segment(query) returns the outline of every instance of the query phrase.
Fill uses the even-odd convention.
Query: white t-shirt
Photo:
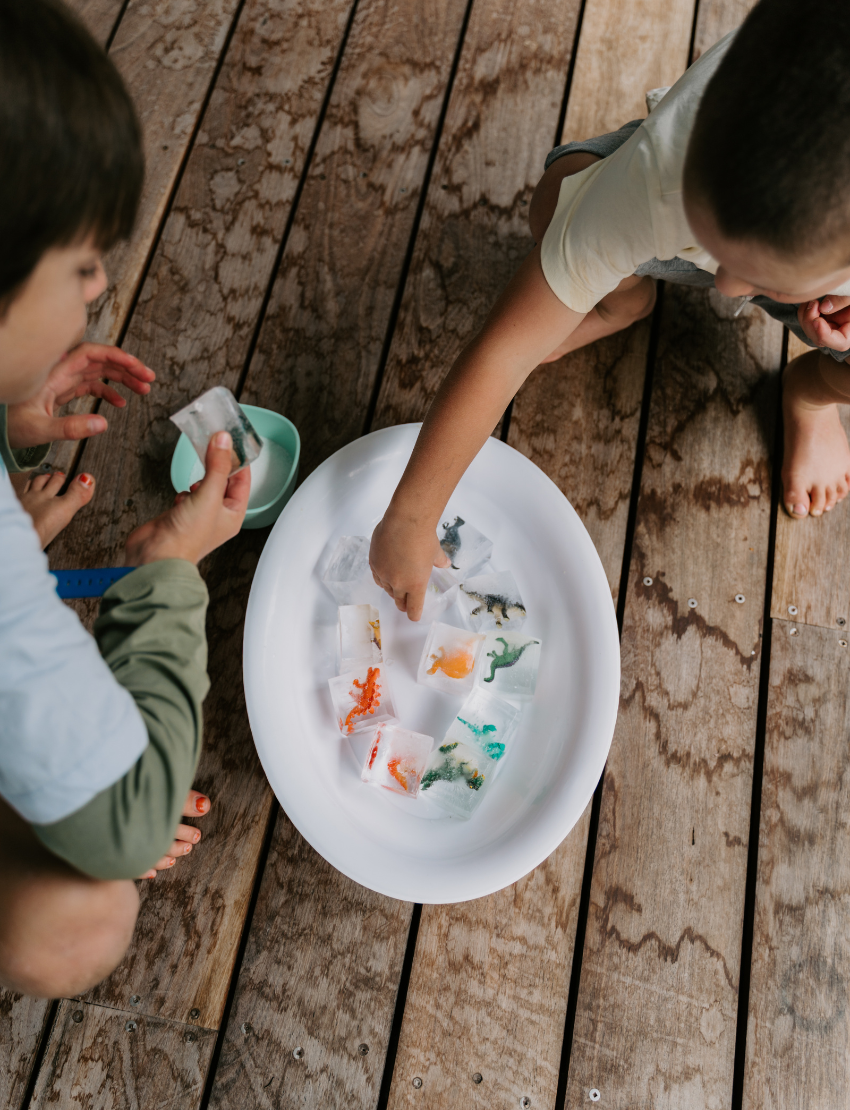
[[[14,494],[7,472],[0,460],[0,705],[0,795],[28,821],[40,824],[50,824],[81,808],[102,790],[119,780],[136,762],[149,743],[147,729],[131,694],[118,683],[75,613],[60,601],[31,520]]]
[[[697,242],[686,219],[682,198],[682,175],[688,143],[702,95],[732,41],[734,30],[709,49],[677,82],[636,131],[614,154],[563,180],[556,209],[541,246],[541,263],[546,280],[558,298],[576,312],[586,313],[635,270],[652,259],[667,260],[681,258],[714,275],[719,263]],[[850,292],[850,282],[833,291],[837,294]]]

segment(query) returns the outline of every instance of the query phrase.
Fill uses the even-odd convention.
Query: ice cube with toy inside
[[[493,543],[472,525],[459,516],[455,516],[454,522],[444,521],[438,533],[439,545],[450,560],[450,570],[458,581],[470,576],[480,569],[492,555]]]
[[[332,554],[330,562],[323,576],[322,581],[334,597],[338,605],[343,606],[362,604],[374,595],[377,589],[369,565],[370,539],[364,536],[342,536],[338,542]]]
[[[377,608],[368,604],[339,606],[338,621],[340,662],[339,673],[344,674],[356,669],[362,663],[373,664],[382,662],[381,638],[379,612]]]
[[[431,754],[422,777],[420,787],[420,796],[426,798],[451,815],[463,819],[469,819],[482,800],[492,780],[496,764],[479,748],[470,746],[455,740],[448,739]]]
[[[377,725],[369,737],[369,749],[361,774],[363,782],[414,798],[419,795],[422,775],[434,744],[432,737],[407,730],[397,723],[391,722]]]
[[[422,614],[420,619],[425,625],[433,622],[455,603],[458,593],[458,584],[452,572],[441,568],[433,568],[426,588]]]
[[[542,642],[519,632],[496,630],[487,633],[478,674],[478,685],[491,692],[511,700],[527,701],[533,697],[536,687]]]
[[[372,726],[395,718],[395,712],[386,677],[384,664],[373,665],[363,664],[350,672],[328,680],[339,730],[344,737],[364,731]]]
[[[251,464],[260,456],[263,445],[260,438],[230,390],[222,386],[216,386],[205,392],[170,418],[187,437],[195,449],[202,464],[205,463],[207,448],[213,435],[222,431],[229,432],[232,440],[232,474]]]
[[[464,703],[447,731],[444,742],[455,741],[480,748],[486,755],[496,762],[502,759],[517,729],[521,714],[519,709],[509,702],[479,687],[475,687]]]
[[[485,636],[435,621],[429,631],[418,667],[417,681],[427,687],[452,695],[463,697],[472,690],[475,674],[475,668]]]
[[[527,615],[522,599],[512,574],[508,571],[481,575],[467,579],[459,585],[458,604],[469,627],[479,632],[496,628],[517,630],[522,627]]]

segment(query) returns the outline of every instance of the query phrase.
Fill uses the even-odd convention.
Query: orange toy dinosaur
[[[399,768],[401,761],[401,757],[397,757],[388,761],[387,768],[391,776],[407,791],[408,787],[407,779]]]
[[[470,673],[474,664],[474,656],[472,652],[459,648],[446,655],[444,648],[440,646],[438,655],[430,655],[434,662],[427,672],[428,675],[434,675],[438,669],[452,679],[461,679],[467,677]]]
[[[343,727],[349,734],[353,731],[356,718],[375,713],[381,702],[381,687],[378,682],[380,675],[380,669],[375,667],[369,667],[365,683],[361,683],[358,679],[353,679],[353,686],[361,691],[355,704],[349,712],[343,723]],[[355,696],[352,689],[352,696]]]

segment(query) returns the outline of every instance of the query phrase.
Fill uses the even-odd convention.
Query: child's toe
[[[65,481],[65,474],[61,470],[57,470],[49,474],[47,482],[41,488],[45,489],[48,494],[55,496],[59,494]],[[32,487],[35,488],[34,482]]]
[[[75,505],[74,512],[78,508],[88,503],[91,499],[93,495],[95,486],[95,480],[90,474],[84,473],[80,473],[70,485],[66,493],[65,497],[70,499],[71,504]]]
[[[810,500],[807,491],[795,487],[792,483],[789,483],[785,491],[784,502],[786,510],[789,516],[799,519],[806,517],[809,512]]]
[[[48,483],[52,475],[49,473],[40,473],[31,478],[29,484],[29,490],[35,492],[43,490]]]
[[[827,501],[827,491],[826,487],[816,486],[811,489],[809,514],[814,517],[818,517],[823,514]]]

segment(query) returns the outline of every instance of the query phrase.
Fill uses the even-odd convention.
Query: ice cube
[[[261,440],[230,390],[222,386],[216,386],[201,395],[170,418],[187,437],[194,447],[201,461],[205,463],[207,448],[211,438],[216,432],[225,431],[231,434],[233,460],[232,473],[242,469],[259,457],[262,447]]]
[[[361,773],[361,780],[372,785],[379,786],[416,799],[420,791],[420,781],[434,743],[433,737],[409,731],[394,723],[376,725],[370,738],[369,751]]]
[[[459,586],[458,603],[469,626],[476,631],[485,631],[496,628],[518,630],[526,619],[526,610],[512,574],[508,572],[499,572],[468,578]]]
[[[533,697],[536,686],[541,647],[540,641],[516,632],[495,630],[487,633],[478,675],[478,684],[483,688],[512,700],[527,700]]]
[[[459,516],[455,516],[453,523],[446,521],[438,531],[438,538],[441,547],[451,561],[451,569],[457,581],[462,581],[476,572],[492,556],[493,544],[488,538]]]
[[[344,674],[356,669],[363,663],[369,664],[382,663],[381,636],[379,614],[378,609],[370,604],[340,606],[338,612],[340,659],[339,673]]]
[[[364,664],[348,673],[328,680],[339,729],[343,736],[364,731],[372,726],[395,718],[395,712],[387,682],[384,664],[372,665]]]
[[[340,606],[357,605],[370,601],[378,594],[378,588],[375,583],[369,565],[370,539],[364,536],[342,536],[336,545],[329,565],[322,580]]]
[[[456,741],[479,748],[492,759],[497,762],[501,759],[516,731],[520,717],[520,710],[509,702],[486,691],[480,687],[476,687],[464,703],[448,730],[444,742]]]
[[[475,673],[475,667],[485,636],[435,621],[429,631],[418,668],[417,681],[427,687],[460,697],[464,696],[472,690]]]
[[[421,621],[427,624],[431,623],[444,613],[456,600],[458,592],[458,584],[453,573],[445,569],[439,568],[433,568],[426,591]]]
[[[495,763],[479,749],[453,740],[444,743],[431,754],[421,780],[421,795],[454,816],[464,819],[469,818],[480,803],[492,779]]]

